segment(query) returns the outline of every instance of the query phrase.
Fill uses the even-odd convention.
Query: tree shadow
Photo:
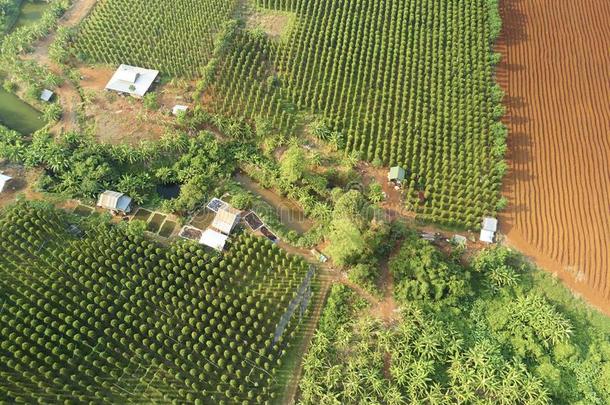
[[[502,42],[509,46],[526,41],[528,38],[526,27],[527,17],[521,10],[520,4],[525,0],[501,0],[500,5],[500,10],[503,22]]]

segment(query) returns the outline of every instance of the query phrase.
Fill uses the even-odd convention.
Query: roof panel
[[[219,232],[215,231],[211,229],[206,229],[208,230],[204,231],[199,241],[199,243],[207,246],[219,251],[223,250],[227,240],[229,237]]]
[[[110,90],[135,95],[141,97],[145,95],[159,74],[159,71],[126,65],[121,65],[114,74],[106,86],[106,90]]]

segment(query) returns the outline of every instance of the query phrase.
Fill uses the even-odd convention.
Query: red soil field
[[[510,130],[508,160],[510,168],[503,191],[511,205],[501,218],[501,231],[507,235],[508,244],[522,251],[544,268],[555,273],[578,294],[605,312],[610,313],[610,0],[502,0],[504,31],[497,50],[504,56],[498,72],[498,80],[506,91],[507,123]]]

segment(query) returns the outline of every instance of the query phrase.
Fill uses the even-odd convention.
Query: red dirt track
[[[503,191],[511,205],[501,219],[501,231],[507,235],[508,244],[522,251],[543,267],[557,274],[566,284],[592,304],[610,315],[610,0],[501,0],[505,30],[497,48],[504,56],[498,72],[498,79],[506,92],[507,117],[506,122],[510,130],[508,159],[510,167]]]

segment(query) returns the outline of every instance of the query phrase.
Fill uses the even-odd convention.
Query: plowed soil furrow
[[[606,312],[610,313],[610,29],[610,2],[606,0],[502,0],[502,10],[505,28],[497,50],[505,56],[498,72],[498,79],[506,91],[507,116],[506,122],[510,130],[508,159],[511,166],[503,191],[510,201],[510,207],[501,219],[501,226],[510,244],[524,252],[550,271],[556,272],[570,287]]]

